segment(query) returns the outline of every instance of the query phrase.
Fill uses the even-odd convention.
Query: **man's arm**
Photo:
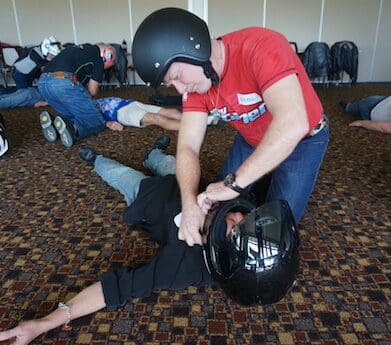
[[[96,81],[92,79],[90,79],[87,85],[87,89],[91,96],[96,96],[98,94],[99,90],[99,83]]]
[[[66,310],[58,308],[46,316],[39,319],[23,322],[14,328],[6,331],[0,332],[0,341],[14,339],[13,345],[27,345],[34,339],[40,335],[50,330],[65,324],[69,319],[69,314]],[[105,307],[104,297],[102,287],[100,282],[97,282],[82,291],[69,301],[66,303],[70,308],[70,317],[72,320],[95,312]]]
[[[271,86],[265,91],[263,95],[265,103],[273,118],[263,138],[254,151],[247,160],[243,162],[236,172],[236,182],[240,187],[244,188],[257,180],[272,170],[288,157],[302,138],[308,133],[309,129],[308,119],[301,87],[296,75],[291,75],[282,79]],[[206,192],[202,193],[198,200],[200,207],[207,208],[206,201],[211,202],[229,200],[238,196],[238,193],[224,186],[223,182],[219,182],[208,185]]]
[[[387,121],[382,121],[362,120],[358,120],[349,124],[349,126],[354,127],[361,127],[365,128],[369,130],[379,131],[379,132],[391,134],[391,121],[385,122]]]
[[[181,190],[182,210],[182,216],[181,225],[178,234],[178,238],[185,241],[190,246],[197,244],[202,244],[200,230],[203,225],[205,215],[197,204],[197,198],[201,173],[200,171],[199,154],[200,150],[205,134],[207,126],[207,114],[191,112],[183,113],[179,131],[176,159],[176,175]]]

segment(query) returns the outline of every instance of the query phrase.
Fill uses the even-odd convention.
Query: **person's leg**
[[[171,119],[180,121],[181,119],[182,113],[178,110],[174,108],[161,108],[158,112],[158,113],[163,115],[166,117]]]
[[[117,111],[117,121],[126,126],[130,126],[139,128],[148,125],[146,124],[142,124],[142,120],[148,112],[154,113],[153,112],[158,111],[162,108],[155,106],[149,106],[137,101],[132,102],[122,107]]]
[[[137,196],[139,189],[140,184],[143,179],[149,178],[142,173],[132,168],[125,166],[120,163],[102,156],[98,155],[95,160],[94,165],[95,170],[104,181],[124,195],[126,203],[128,206],[133,203]]]
[[[30,81],[30,79],[28,75],[22,73],[15,69],[14,70],[12,76],[13,80],[14,78],[15,84],[17,89],[21,89],[26,88],[32,86],[32,81]]]
[[[147,150],[144,154],[143,159],[143,165],[152,172],[155,176],[164,176],[172,174],[175,174],[175,170],[176,160],[174,156],[164,154],[164,151],[168,146],[170,142],[170,136],[164,135],[155,140],[153,144],[151,149]]]
[[[385,96],[370,96],[360,100],[360,101],[349,103],[346,105],[345,110],[347,112],[355,115],[360,117],[361,119],[366,120],[370,120],[370,114],[372,109],[381,101],[387,97]]]
[[[288,158],[277,167],[272,173],[266,201],[269,201],[277,199],[286,200],[289,204],[292,210],[296,222],[299,223],[303,214],[308,201],[314,187],[323,158],[326,151],[329,139],[329,129],[326,125],[325,128],[314,136],[302,140]]]
[[[19,89],[12,93],[8,94],[0,95],[0,108],[4,109],[7,108],[11,108],[29,106],[34,106],[36,102],[43,101],[43,98],[37,90],[36,88],[32,87],[27,88]]]
[[[175,174],[175,169],[176,161],[175,157],[171,155],[167,155],[160,149],[154,149],[149,152],[148,157],[144,162],[144,166],[150,170],[154,175],[159,176],[165,176],[171,174]]]
[[[72,121],[76,130],[75,139],[79,140],[83,138],[97,133],[101,131],[105,128],[105,121],[102,115],[97,108],[93,100],[84,87],[80,83],[73,84],[71,80],[67,78],[56,78],[44,76],[39,79],[39,90],[51,107],[52,107],[66,119]]]
[[[167,130],[171,130],[175,131],[179,130],[180,122],[180,120],[176,119],[172,119],[167,117],[164,115],[157,113],[153,113],[147,112],[143,117],[140,122],[142,127],[145,127],[151,125],[155,125]]]
[[[254,149],[252,146],[247,143],[241,134],[237,133],[235,136],[234,141],[229,150],[228,155],[217,177],[218,180],[222,181],[227,174],[235,172],[244,161],[253,153]]]

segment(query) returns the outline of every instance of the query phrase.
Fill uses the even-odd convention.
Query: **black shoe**
[[[152,149],[157,149],[164,150],[169,146],[170,142],[170,138],[168,135],[164,135],[160,137],[153,143]]]
[[[94,165],[97,156],[97,152],[93,149],[89,147],[81,147],[80,149],[79,147],[78,153],[80,158],[85,161],[92,165]]]
[[[170,142],[170,138],[168,135],[164,135],[155,140],[154,144],[153,144],[151,149],[147,150],[144,154],[142,158],[142,161],[145,162],[148,158],[149,155],[151,151],[155,149],[159,149],[163,151],[169,146]]]
[[[339,104],[343,109],[345,112],[347,109],[346,110],[347,106],[351,103],[346,100],[341,100],[339,103]]]

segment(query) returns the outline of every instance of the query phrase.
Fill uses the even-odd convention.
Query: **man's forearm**
[[[178,148],[176,164],[176,174],[179,186],[181,191],[182,204],[185,208],[189,204],[196,203],[196,197],[198,193],[200,177],[200,173],[199,156],[193,152],[189,152],[189,150],[182,150]]]
[[[292,128],[285,128],[276,122],[272,122],[269,127],[262,140],[258,145],[252,154],[239,168],[236,173],[236,181],[239,186],[244,188],[251,184],[274,169],[289,156],[307,131],[306,124]]]

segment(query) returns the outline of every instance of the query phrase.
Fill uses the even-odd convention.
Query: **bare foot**
[[[49,105],[47,104],[49,103],[44,101],[40,101],[36,103],[35,102],[34,107],[38,108],[36,107],[41,107]]]
[[[110,129],[110,130],[117,131],[122,131],[123,129],[123,125],[118,122],[114,121],[107,121],[106,123],[106,127]]]

